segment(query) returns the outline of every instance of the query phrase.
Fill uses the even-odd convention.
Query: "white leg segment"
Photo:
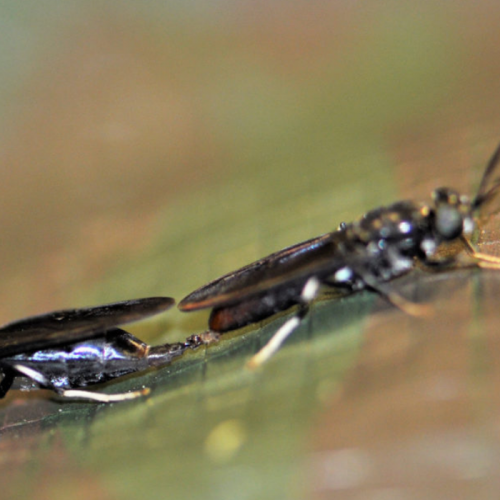
[[[88,391],[82,390],[66,390],[61,393],[62,397],[69,398],[85,399],[105,403],[119,402],[133,399],[147,395],[151,390],[147,388],[141,390],[132,392],[108,395],[109,394],[96,393]]]
[[[13,368],[18,372],[44,387],[55,390],[59,394],[64,397],[68,398],[83,399],[105,403],[118,402],[144,396],[150,393],[150,389],[146,388],[138,391],[110,395],[83,390],[67,390],[57,391],[50,383],[43,374],[37,371],[23,365],[14,365]]]
[[[251,369],[254,369],[261,365],[270,359],[279,349],[288,336],[298,327],[301,321],[299,317],[295,316],[284,323],[271,338],[263,348],[248,361],[246,366]]]
[[[14,365],[13,368],[18,372],[24,375],[28,378],[36,382],[41,385],[50,385],[49,381],[46,379],[44,375],[37,371],[23,365]]]
[[[271,338],[264,347],[259,350],[246,364],[247,368],[254,369],[266,362],[277,352],[283,343],[301,323],[302,319],[298,314],[285,322]],[[307,281],[302,290],[301,295],[301,302],[306,306],[316,298],[319,291],[320,283],[318,279],[313,277]]]

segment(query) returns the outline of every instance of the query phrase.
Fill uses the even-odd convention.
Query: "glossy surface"
[[[175,303],[172,298],[155,297],[113,303],[89,308],[63,310],[27,318],[10,323],[0,330],[0,369],[3,376],[0,382],[0,397],[4,396],[13,384],[16,377],[26,377],[30,382],[17,384],[20,389],[32,389],[38,386],[52,390],[63,396],[69,395],[66,391],[100,383],[151,367],[168,364],[192,345],[187,343],[166,344],[152,347],[116,326],[133,322],[169,309]],[[106,396],[94,396],[90,393],[80,393],[80,397],[105,401]],[[119,401],[120,395],[116,395],[108,401]],[[131,395],[123,395],[126,400]]]
[[[20,354],[0,359],[0,365],[3,369],[10,368],[14,370],[16,365],[21,365],[32,369],[42,374],[52,383],[54,388],[61,389],[79,388],[100,383],[135,372],[142,371],[151,366],[166,364],[182,354],[189,346],[180,343],[168,345],[160,363],[159,357],[150,356],[150,347],[135,337],[124,331],[118,329],[114,329],[99,337],[82,342],[56,348],[39,350],[28,354]],[[21,384],[18,388],[32,388],[32,384],[25,385]]]
[[[142,299],[122,301],[99,306],[75,309],[67,309],[29,317],[9,323],[0,328],[0,358],[23,352],[70,343],[100,335],[108,329],[140,320],[167,310],[173,306],[175,300],[165,297],[154,297]]]

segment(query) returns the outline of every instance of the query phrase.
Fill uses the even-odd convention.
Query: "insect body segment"
[[[80,389],[152,367],[167,364],[193,346],[193,341],[155,346],[150,346],[129,333],[116,327],[166,310],[174,304],[173,299],[159,297],[120,302],[89,308],[59,311],[29,318],[11,323],[0,329],[0,371],[4,374],[0,384],[0,397],[4,396],[11,387],[17,377],[24,377],[17,387],[21,389],[33,389],[33,382],[42,387],[49,389],[66,398],[80,398],[102,402],[120,401],[137,397],[148,393],[150,389],[114,395],[96,393]]]
[[[299,313],[283,325],[275,335],[282,340],[271,339],[270,343],[279,344],[298,326],[307,313],[310,302],[315,299],[320,290],[320,286],[312,287],[314,293],[308,293],[312,281],[341,293],[349,293],[365,289],[374,291],[408,314],[425,314],[428,310],[427,306],[413,303],[400,296],[391,285],[391,280],[411,271],[417,261],[425,266],[440,267],[456,265],[460,251],[441,257],[440,250],[449,243],[458,242],[469,255],[470,265],[486,268],[500,269],[500,260],[475,251],[469,240],[474,228],[479,209],[496,194],[500,185],[498,170],[500,145],[486,167],[478,192],[472,201],[449,188],[440,188],[433,191],[431,204],[403,201],[369,211],[357,221],[341,224],[337,230],[289,247],[215,280],[185,297],[179,304],[180,310],[187,311],[205,308],[212,308],[209,324],[210,331],[222,333],[259,321],[298,304]],[[250,363],[255,366],[271,356],[258,354]]]

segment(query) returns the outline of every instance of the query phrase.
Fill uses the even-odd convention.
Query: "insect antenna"
[[[472,203],[472,209],[477,210],[494,196],[500,186],[500,178],[498,175],[497,168],[500,162],[500,144],[499,144],[489,161],[485,170],[477,193]],[[495,173],[497,174],[496,178],[494,177]]]

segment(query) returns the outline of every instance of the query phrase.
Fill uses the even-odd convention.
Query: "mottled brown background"
[[[53,309],[159,294],[181,297],[206,281],[286,245],[323,233],[375,206],[404,197],[425,199],[435,186],[447,183],[471,193],[478,184],[483,166],[500,138],[500,8],[493,2],[300,1],[134,2],[34,1],[4,2],[0,8],[0,210],[1,244],[0,320],[5,321]],[[109,392],[147,385],[154,389],[149,400],[107,406],[61,402],[44,393],[11,393],[0,405],[0,470],[5,498],[193,498],[221,500],[296,498],[396,499],[498,498],[500,465],[498,292],[500,280],[495,273],[460,272],[437,276],[413,275],[400,284],[403,294],[434,303],[434,317],[410,319],[369,294],[317,304],[304,327],[260,374],[249,374],[243,368],[245,360],[272,334],[282,318],[233,336],[211,349],[191,353],[173,366],[110,385]],[[153,343],[177,339],[205,328],[206,313],[183,315],[173,310],[157,321],[134,327],[134,332]],[[484,251],[496,253],[498,219],[490,218],[480,239]]]

